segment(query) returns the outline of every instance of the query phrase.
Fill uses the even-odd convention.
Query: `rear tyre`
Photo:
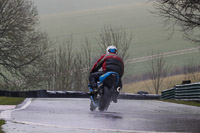
[[[104,90],[102,98],[100,100],[99,105],[99,109],[98,107],[99,111],[102,111],[100,112],[105,111],[108,109],[108,108],[110,104],[111,100],[111,95],[110,90],[106,87],[104,87]]]

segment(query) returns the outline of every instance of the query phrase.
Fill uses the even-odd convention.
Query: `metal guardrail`
[[[17,97],[34,98],[89,98],[89,96],[86,92],[76,91],[52,91],[42,90],[24,91],[12,91],[0,90],[0,96]],[[141,94],[135,94],[125,93],[121,93],[118,98],[121,99],[130,99],[147,100],[160,99],[160,95]]]
[[[170,99],[185,100],[196,100],[200,101],[200,82],[195,83],[182,85],[177,85],[173,87],[175,88],[168,89],[161,92],[161,99],[165,100]]]

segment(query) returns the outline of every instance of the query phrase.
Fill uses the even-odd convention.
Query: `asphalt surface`
[[[46,98],[44,99],[34,99],[27,105],[15,110],[11,111],[4,111],[4,114],[7,120],[7,124],[3,126],[3,130],[7,133],[111,133],[115,132],[119,133],[154,132],[200,132],[200,108],[196,107],[164,102],[160,101],[146,100],[118,100],[118,103],[112,103],[107,111],[108,112],[98,112],[100,111],[91,112],[89,109],[89,99],[54,99]]]
[[[16,105],[0,105],[0,112],[4,110],[15,109]]]

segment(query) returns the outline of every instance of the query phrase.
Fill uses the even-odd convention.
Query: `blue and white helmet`
[[[106,52],[107,54],[112,53],[117,53],[117,48],[114,46],[108,46],[106,50]]]

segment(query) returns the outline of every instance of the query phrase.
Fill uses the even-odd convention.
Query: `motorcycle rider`
[[[97,88],[97,81],[98,81],[100,76],[107,72],[112,71],[118,73],[120,78],[119,80],[118,87],[117,89],[120,90],[122,89],[122,85],[121,78],[123,76],[124,72],[124,63],[122,59],[117,53],[117,48],[114,46],[108,46],[106,50],[106,54],[102,55],[97,61],[92,68],[89,78],[90,86],[93,90],[91,93],[91,95],[95,93]],[[117,103],[117,97],[119,94],[119,92],[117,92],[116,96],[113,97],[113,102]],[[101,67],[103,71],[99,71],[99,70]]]

